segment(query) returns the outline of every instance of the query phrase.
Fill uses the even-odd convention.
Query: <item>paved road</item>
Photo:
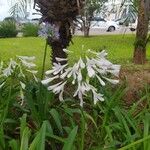
[[[120,29],[112,32],[107,32],[106,30],[100,29],[90,29],[90,35],[108,35],[123,34],[134,34],[137,32],[133,31],[135,32],[131,32],[129,28],[125,27],[121,27]],[[83,32],[79,31],[75,31],[75,35],[83,35]]]

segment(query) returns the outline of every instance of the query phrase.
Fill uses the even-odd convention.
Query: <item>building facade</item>
[[[125,18],[129,12],[130,8],[130,7],[132,4],[130,0],[126,0],[126,2],[123,1],[125,0],[108,0],[108,2],[104,5],[103,10],[101,15],[108,20],[115,20],[121,18]]]

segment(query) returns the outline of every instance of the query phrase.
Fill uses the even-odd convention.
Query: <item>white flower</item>
[[[43,82],[41,83],[45,85],[48,84],[55,79],[59,78],[58,74],[57,76],[51,77],[53,78],[48,78],[44,80],[40,81]]]
[[[83,99],[83,95],[79,90],[78,96],[80,100],[80,106],[83,107],[83,103],[84,103]]]
[[[36,67],[36,66],[32,61],[36,60],[35,59],[35,56],[30,57],[26,56],[17,56],[21,62],[24,66],[30,69],[31,68]]]
[[[17,56],[19,59],[21,63],[25,68],[26,66],[26,71],[32,73],[33,77],[34,77],[35,81],[38,81],[37,77],[34,75],[36,75],[38,71],[34,70],[30,70],[35,67],[36,67],[36,63],[35,65],[32,61],[36,60],[35,59],[35,56],[30,56],[32,57],[26,56]],[[18,65],[20,68],[20,76],[25,77],[24,73],[23,73],[21,65],[20,64]]]
[[[87,70],[89,78],[90,77],[94,77],[95,75],[95,70],[92,68],[95,66],[94,61],[89,59],[90,58],[86,58],[87,62],[86,67],[87,65]]]
[[[52,89],[54,93],[56,93],[57,94],[61,92],[59,91],[64,91],[64,87],[67,82],[66,80],[66,82],[59,84],[60,85]]]
[[[46,71],[46,75],[50,75],[51,74],[56,75],[63,72],[64,68],[69,64],[61,65],[60,63],[56,64],[58,63],[53,63],[53,65],[52,70],[50,70]]]
[[[106,75],[107,74],[106,69],[102,69],[95,66],[92,68],[94,68],[97,73],[97,74]]]
[[[19,71],[20,71],[18,75],[18,77],[22,77],[25,78],[25,74],[24,74],[21,66],[20,65],[19,63],[18,67],[19,65]]]
[[[3,61],[1,61],[0,66],[0,73],[2,71],[3,67]]]
[[[66,53],[74,53],[72,51],[65,49],[62,50]]]
[[[21,60],[22,60],[21,62],[18,62],[17,60],[17,62],[12,59],[11,58],[6,68],[4,66],[2,61],[0,64],[0,78],[5,81],[5,79],[7,83],[7,80],[6,79],[14,73],[15,80],[19,81],[20,85],[20,89],[22,90],[23,88],[24,90],[26,85],[22,82],[21,83],[20,78],[23,79],[25,79],[26,75],[25,77],[25,74],[22,72],[25,71],[31,72],[32,73],[35,80],[36,80],[35,74],[38,72],[34,70],[29,70],[27,69],[25,70],[23,66],[22,68],[22,62],[23,61],[25,60],[25,63],[27,59],[28,61],[28,57],[30,62],[32,59],[33,61],[34,57],[30,57],[22,56],[18,59]],[[5,83],[6,82],[4,82],[0,84],[0,88],[2,88]],[[21,59],[25,59],[23,60]]]
[[[99,101],[104,101],[103,95],[99,93],[97,93],[94,91],[93,90],[93,94],[94,104],[95,104]]]
[[[97,53],[97,58],[98,56],[101,60],[101,58],[104,58],[109,54],[104,50],[99,53]]]
[[[13,68],[12,70],[11,66],[9,66],[2,71],[4,76],[8,77],[9,76],[13,73]]]
[[[94,77],[95,76],[95,72],[93,68],[91,67],[93,66],[88,65],[87,68],[88,73],[89,77]]]
[[[89,91],[92,91],[94,102],[95,105],[98,101],[104,101],[103,95],[101,93],[97,93],[97,89],[93,86],[89,84],[87,84],[87,85],[89,89]]]
[[[35,56],[30,56],[32,57],[26,56],[16,56],[21,60],[30,61],[34,61],[35,60]]]
[[[78,78],[78,82],[82,81],[82,77],[81,70],[79,70],[77,80]]]
[[[63,83],[61,82],[58,83],[53,85],[48,86],[48,90],[52,90],[56,88],[61,84]]]
[[[67,77],[68,73],[73,69],[70,67],[66,69],[65,68],[64,74],[63,72],[60,76],[61,79],[65,79],[63,78]]]
[[[83,107],[83,95],[86,95],[86,92],[89,91],[89,88],[88,88],[86,83],[82,82],[84,83],[80,83],[79,81],[78,86],[78,87],[73,96],[74,97],[78,96],[78,97],[80,101],[80,106]]]
[[[121,66],[119,65],[112,65],[111,69],[109,69],[106,71],[112,74],[117,77],[119,77],[119,74]]]
[[[21,88],[24,89],[25,89],[26,85],[22,82],[20,81]]]
[[[111,83],[114,84],[118,84],[119,82],[119,80],[111,79],[110,79],[106,77],[102,77]]]
[[[34,63],[25,61],[26,60],[21,60],[22,64],[26,67],[30,69],[31,68],[36,67],[36,65]]]
[[[14,71],[14,70],[18,64],[14,61],[11,59],[10,60],[8,67],[6,68],[2,71],[4,76],[7,77],[11,75]]]
[[[14,69],[18,64],[14,61],[14,60],[10,59],[10,64],[8,65]]]
[[[54,58],[59,62],[66,61],[68,60],[64,58],[59,58],[58,57]]]
[[[90,58],[86,57],[85,61],[80,58],[78,62],[73,65],[72,67],[68,67],[68,64],[62,65],[58,62],[64,61],[68,61],[66,59],[60,58],[56,58],[57,62],[59,63],[54,63],[52,69],[47,71],[46,74],[54,77],[47,77],[44,81],[43,79],[42,84],[47,84],[48,86],[48,90],[50,90],[54,92],[52,93],[59,94],[59,98],[61,102],[63,100],[63,96],[64,88],[68,81],[68,79],[73,82],[70,84],[77,85],[77,89],[72,93],[73,97],[77,97],[80,101],[80,105],[83,106],[84,102],[84,100],[83,96],[87,96],[88,93],[92,92],[94,104],[95,104],[99,101],[104,101],[103,94],[99,93],[97,89],[93,86],[93,82],[90,79],[97,78],[100,87],[101,86],[105,86],[106,84],[105,82],[107,81],[113,84],[118,84],[119,80],[107,78],[108,73],[109,75],[112,74],[112,75],[118,78],[120,69],[120,65],[115,65],[113,64],[105,58],[108,54],[104,51],[98,53],[96,52],[92,52],[90,49],[89,52],[94,54],[95,56],[96,54],[96,58]],[[54,85],[49,85],[52,81],[56,81]],[[59,82],[57,82],[57,78],[60,78]],[[68,52],[68,49],[63,51]]]
[[[77,78],[77,74],[78,76],[80,64],[79,63],[75,63],[73,67],[71,67],[71,71],[68,73],[67,78],[70,78],[72,76],[75,81]]]
[[[101,59],[102,58],[104,58],[109,54],[104,50],[100,52],[96,52],[89,49],[88,52],[89,52],[96,55],[97,57]]]
[[[66,85],[67,81],[66,82],[62,83],[64,82],[60,82],[54,85],[48,87],[48,90],[52,90],[54,92],[52,93],[59,94],[59,100],[62,101],[63,101],[63,97],[64,87]]]
[[[107,60],[104,58],[98,59],[100,58],[96,59],[95,58],[95,62],[98,67],[106,70],[107,69],[110,67],[111,68],[112,67],[112,63]]]
[[[7,77],[10,76],[13,71],[11,68],[5,68],[7,69],[3,70],[3,75]]]
[[[37,74],[39,72],[36,70],[29,70],[27,69],[25,70],[33,74]]]
[[[76,97],[74,96],[78,96],[78,97],[80,101],[80,106],[83,106],[83,102],[84,104],[83,99],[83,95],[86,95],[87,92],[92,91],[93,95],[94,103],[95,104],[99,101],[104,101],[103,95],[99,93],[99,95],[96,91],[98,90],[96,88],[89,84],[85,82],[81,83],[80,84],[79,82],[78,87],[73,96]]]
[[[61,101],[65,100],[63,99],[63,95],[64,87],[62,91],[60,91],[59,96],[59,100]]]
[[[75,66],[71,67],[68,68],[64,70],[66,71],[60,76],[63,80],[66,76],[68,78],[73,77],[72,85],[73,84],[75,84],[76,79],[77,79],[79,83],[82,79],[82,75],[81,70],[85,68],[85,65],[82,59],[80,58],[78,62],[73,65]]]
[[[85,64],[81,58],[80,56],[79,63],[80,66],[83,70],[85,68]]]
[[[96,76],[102,86],[105,86],[106,85],[104,81],[97,75]]]
[[[0,89],[4,86],[5,82],[4,81],[1,85],[0,83]]]
[[[88,90],[84,83],[80,83],[79,81],[78,86],[78,87],[73,96],[75,97],[76,96],[80,93],[82,93],[82,95],[85,95],[85,92]]]

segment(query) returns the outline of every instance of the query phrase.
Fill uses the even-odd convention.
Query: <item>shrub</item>
[[[17,31],[16,24],[14,21],[10,20],[7,20],[0,23],[0,37],[3,38],[12,37],[16,37],[18,33]]]
[[[37,37],[38,35],[38,33],[39,25],[30,23],[26,23],[28,24],[25,24],[22,30],[24,38],[25,37]]]
[[[3,21],[10,21],[17,22],[15,18],[13,17],[6,17],[6,19],[5,17]]]

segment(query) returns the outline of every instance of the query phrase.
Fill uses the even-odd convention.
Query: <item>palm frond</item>
[[[28,9],[28,8],[32,9],[31,8],[33,4],[33,0],[13,0],[9,1],[9,2],[11,6],[10,10],[9,11],[10,15],[15,16],[19,16],[24,18],[25,17],[26,17]]]

